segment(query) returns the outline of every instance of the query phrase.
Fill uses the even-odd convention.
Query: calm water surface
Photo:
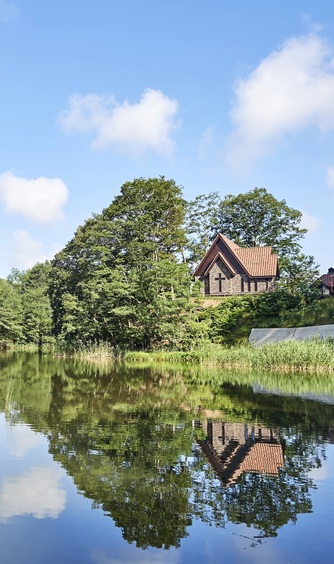
[[[199,368],[102,366],[33,355],[3,353],[0,359],[0,564],[28,564],[215,563],[277,563],[334,562],[334,376],[229,375],[220,370],[203,370]]]

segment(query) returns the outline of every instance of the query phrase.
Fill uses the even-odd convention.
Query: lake
[[[7,352],[0,355],[0,564],[34,564],[213,563],[282,563],[333,562],[334,530],[332,525],[334,504],[334,375],[243,374],[193,366],[133,366],[102,364],[28,354]]]

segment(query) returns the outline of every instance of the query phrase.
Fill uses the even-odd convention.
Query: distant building
[[[329,268],[327,274],[323,274],[320,278],[320,281],[319,286],[320,292],[323,297],[334,295],[334,268]]]
[[[210,296],[219,296],[242,295],[246,293],[255,293],[272,291],[279,276],[278,257],[272,252],[272,248],[269,246],[246,248],[240,247],[222,234],[218,234],[213,243],[196,269],[194,273],[195,280],[201,280],[204,284],[204,294]]]

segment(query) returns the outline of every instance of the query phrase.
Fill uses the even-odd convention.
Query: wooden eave
[[[218,252],[210,263],[205,271],[204,271],[202,275],[205,276],[209,273],[211,269],[217,261],[218,259],[219,258],[227,268],[233,276],[237,273],[236,272],[231,265],[227,259],[219,252]]]
[[[225,236],[219,233],[216,237],[211,246],[200,263],[194,271],[194,276],[201,276],[205,275],[209,272],[211,267],[216,261],[218,256],[234,276],[236,273],[228,260],[218,251],[205,270],[201,272],[202,267],[210,254],[214,249],[219,239],[223,242],[242,269],[249,278],[265,278],[275,276],[277,279],[279,276],[278,259],[277,255],[273,254],[271,246],[246,248],[240,247]],[[255,265],[251,270],[248,264]],[[260,270],[263,265],[264,269]]]
[[[221,235],[220,233],[219,233],[214,240],[212,244],[206,253],[202,260],[196,268],[193,274],[195,276],[197,276],[202,275],[197,273],[201,268],[203,264],[204,264],[207,257],[213,249]]]

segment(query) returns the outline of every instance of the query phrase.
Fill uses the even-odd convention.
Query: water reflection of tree
[[[214,475],[206,461],[197,451],[194,466],[190,468],[180,461],[180,455],[189,455],[194,439],[192,426],[185,424],[179,428],[166,424],[157,424],[159,412],[149,414],[137,413],[137,421],[114,422],[104,427],[77,425],[73,422],[50,436],[50,451],[74,479],[79,490],[114,519],[116,525],[122,528],[124,539],[143,548],[150,546],[167,548],[179,545],[180,540],[187,535],[187,529],[194,517],[223,528],[228,520],[237,524],[243,523],[258,529],[261,536],[276,536],[279,528],[288,523],[295,523],[299,514],[312,511],[311,490],[316,486],[308,476],[309,470],[319,463],[316,438],[303,441],[301,435],[290,441],[286,448],[285,467],[275,476],[248,473],[241,476],[236,483],[226,489]]]
[[[244,523],[248,526],[253,526],[261,531],[262,536],[277,536],[278,529],[289,522],[296,523],[298,514],[312,512],[312,504],[309,489],[314,487],[310,480],[303,481],[298,477],[293,478],[284,473],[274,479],[269,476],[254,474],[243,475],[239,483],[234,487],[227,490],[225,500],[228,519],[235,523]]]
[[[283,524],[296,522],[298,514],[312,511],[311,494],[315,484],[308,478],[309,470],[320,465],[324,456],[323,447],[330,427],[334,426],[334,406],[291,397],[284,397],[255,393],[249,385],[199,386],[186,384],[180,371],[126,370],[122,367],[100,369],[78,363],[43,360],[33,357],[24,361],[18,356],[18,364],[13,360],[2,364],[0,374],[0,407],[5,406],[9,388],[12,400],[19,409],[20,419],[48,436],[51,453],[73,478],[78,490],[109,515],[122,530],[125,539],[143,548],[149,546],[168,548],[179,545],[193,519],[199,518],[211,525],[224,527],[227,522],[244,523],[257,529],[260,535],[274,536]],[[196,432],[191,423],[206,409],[225,411],[226,420],[244,422],[257,421],[268,427],[279,427],[286,442],[284,467],[277,476],[243,474],[231,488],[224,488],[202,455],[194,448]],[[191,457],[192,466],[180,461]]]
[[[137,546],[143,548],[150,546],[167,548],[179,545],[180,539],[187,535],[186,529],[191,523],[188,500],[188,490],[191,485],[190,475],[184,463],[178,462],[179,454],[189,449],[191,428],[182,426],[177,430],[170,425],[157,423],[157,413],[150,415],[138,412],[137,416],[140,421],[113,423],[101,428],[82,425],[78,426],[72,424],[50,435],[50,451],[74,478],[77,488],[94,501],[94,507],[99,506],[114,519],[116,525],[122,528],[124,539],[130,542],[136,542]]]
[[[324,452],[319,447],[319,437],[313,436],[303,440],[302,434],[290,438],[285,447],[285,465],[276,476],[252,472],[243,473],[237,481],[228,487],[224,486],[218,476],[214,476],[212,471],[206,471],[199,465],[196,470],[201,478],[193,483],[193,510],[197,516],[208,522],[214,522],[216,526],[225,526],[226,522],[230,521],[237,524],[243,523],[258,529],[260,536],[277,536],[278,529],[288,523],[296,523],[299,514],[312,512],[311,491],[315,489],[315,482],[308,476],[310,469],[321,466],[321,460],[324,456]]]

